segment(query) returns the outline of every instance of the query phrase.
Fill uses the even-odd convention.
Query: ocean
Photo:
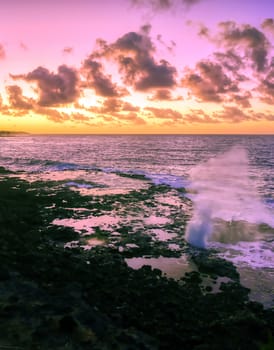
[[[121,218],[121,203],[111,211],[104,211],[95,217],[90,216],[84,220],[75,217],[57,218],[52,224],[70,226],[81,232],[91,233],[94,226],[103,228],[114,233],[119,224],[136,226],[136,230],[142,228],[156,240],[169,242],[169,249],[180,250],[180,240],[186,240],[190,247],[214,250],[218,256],[233,262],[241,276],[241,283],[251,289],[251,298],[263,302],[267,307],[274,304],[274,136],[240,135],[26,135],[11,137],[0,137],[0,166],[15,172],[17,176],[31,182],[40,181],[55,181],[56,185],[71,189],[85,195],[99,196],[120,195],[145,189],[152,184],[166,186],[171,189],[163,196],[151,196],[150,205],[138,211],[128,205]],[[175,278],[191,267],[186,265],[185,252],[184,248],[179,259],[165,257],[155,258],[141,257],[128,259],[127,263],[135,269],[146,263],[160,268],[168,275]],[[180,216],[188,218],[186,224],[179,228]],[[128,249],[134,248],[134,243],[129,241]],[[184,237],[180,236],[177,232],[184,232]]]

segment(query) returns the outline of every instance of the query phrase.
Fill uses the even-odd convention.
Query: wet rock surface
[[[165,277],[160,270],[145,266],[137,270],[131,268],[125,263],[125,258],[147,255],[154,256],[176,256],[179,251],[170,251],[166,242],[154,241],[139,228],[123,225],[116,228],[120,242],[112,241],[113,236],[109,231],[95,230],[94,237],[104,238],[109,244],[86,250],[78,246],[74,249],[64,248],[64,243],[76,238],[74,230],[50,224],[58,212],[59,219],[74,214],[70,208],[86,208],[100,214],[117,206],[123,211],[122,205],[136,203],[137,209],[140,203],[151,203],[151,197],[171,191],[167,186],[151,186],[147,189],[121,196],[107,196],[102,199],[83,196],[65,187],[56,192],[48,184],[29,183],[18,178],[6,176],[6,172],[3,168],[0,187],[0,347],[15,347],[19,349],[191,349],[199,350],[213,349],[273,349],[274,317],[273,309],[264,309],[261,304],[248,300],[249,290],[240,285],[238,273],[232,264],[224,260],[214,258],[210,253],[203,250],[192,250],[181,238],[181,247],[197,267],[196,271],[189,272],[177,280]],[[183,239],[182,223],[174,210],[170,215],[175,220],[164,225],[166,230],[178,232]],[[203,283],[205,277],[214,283],[220,276],[229,278],[226,283],[221,283],[217,293]],[[126,248],[119,252],[119,246]]]

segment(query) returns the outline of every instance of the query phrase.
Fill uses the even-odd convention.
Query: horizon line
[[[0,134],[23,134],[23,136],[31,135],[34,136],[39,136],[43,135],[52,136],[93,136],[91,135],[98,136],[140,136],[170,136],[174,135],[175,136],[200,136],[198,135],[205,136],[274,136],[274,133],[46,133],[48,132],[43,133],[41,132],[37,133],[21,131],[0,130]]]

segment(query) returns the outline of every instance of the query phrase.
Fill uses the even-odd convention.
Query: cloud
[[[16,85],[10,85],[12,86],[7,86],[6,89],[8,96],[10,107],[17,109],[19,109],[28,110],[33,108],[33,100],[27,98],[22,95],[22,88]]]
[[[225,106],[222,112],[214,112],[213,115],[216,118],[221,122],[238,123],[255,119],[254,116],[253,117],[251,113],[248,114],[244,112],[237,107],[233,106]]]
[[[204,110],[198,109],[191,109],[189,112],[184,114],[183,116],[185,123],[211,123],[209,124],[219,123],[219,121],[203,111]]]
[[[217,37],[218,42],[222,45],[229,48],[239,48],[244,50],[246,57],[250,58],[252,62],[252,66],[257,70],[255,71],[261,72],[265,70],[267,66],[267,61],[268,51],[270,47],[270,44],[263,32],[260,31],[256,28],[249,25],[250,24],[238,25],[232,21],[225,22],[221,22],[219,26],[221,30]]]
[[[249,121],[258,121],[258,122],[263,120],[270,121],[274,120],[274,113],[263,113],[257,112],[250,110],[244,112],[237,106],[233,105],[231,106],[224,106],[222,110],[214,112],[211,115],[207,113],[200,109],[196,109],[191,110],[183,115],[184,121],[187,123],[205,123],[209,124],[228,123],[234,123],[232,124],[239,123]]]
[[[203,60],[196,64],[195,70],[190,69],[186,69],[186,73],[182,80],[182,86],[191,90],[192,93],[202,101],[209,102],[218,102],[223,101],[228,93],[234,93],[239,91],[239,89],[236,82],[232,81],[225,73],[221,65],[217,63],[207,60]]]
[[[269,18],[265,19],[262,23],[261,27],[265,30],[267,30],[273,33],[274,35],[274,19],[272,18]]]
[[[122,110],[123,102],[122,100],[115,98],[109,98],[105,100],[102,105],[99,109],[100,112],[103,113],[108,113],[113,114]]]
[[[149,112],[147,117],[161,119],[166,119],[171,120],[175,122],[181,122],[183,121],[183,117],[181,113],[175,110],[171,109],[166,109],[151,107],[146,107],[144,110]]]
[[[176,86],[176,77],[177,73],[176,68],[172,66],[165,60],[161,60],[157,63],[154,58],[155,48],[148,34],[151,26],[147,25],[142,27],[140,33],[134,32],[127,33],[121,37],[115,42],[109,45],[105,41],[101,40],[98,41],[99,49],[93,54],[98,57],[103,57],[114,60],[118,63],[119,71],[122,75],[123,82],[127,85],[133,86],[137,91],[147,91],[159,88],[168,88]]]
[[[124,102],[123,105],[122,110],[123,108],[123,111],[137,112],[140,111],[140,107],[136,106],[133,105],[127,102]]]
[[[165,11],[180,5],[182,5],[186,8],[188,8],[202,1],[203,0],[131,0],[131,1],[135,6],[148,8],[154,11]]]
[[[64,47],[62,51],[64,53],[62,54],[67,54],[68,55],[73,53],[73,48],[71,47]]]
[[[89,108],[88,110],[93,112],[96,113],[109,114],[119,116],[121,113],[126,112],[139,112],[140,108],[118,98],[117,98],[109,97],[111,98],[106,98],[103,102],[99,108],[98,106]]]
[[[252,95],[250,91],[245,91],[239,94],[232,94],[228,99],[229,102],[233,102],[242,107],[243,108],[250,108],[251,106],[250,100],[252,97]]]
[[[0,60],[2,60],[6,58],[6,53],[3,45],[1,43],[0,46]]]
[[[28,47],[25,43],[21,42],[20,43],[19,45],[20,47],[23,51],[28,51]]]
[[[264,113],[260,112],[256,113],[253,114],[255,115],[257,120],[263,120],[270,121],[274,121],[274,113],[272,112],[267,111]],[[271,133],[271,130],[270,131]]]
[[[110,97],[117,97],[125,94],[126,90],[119,89],[116,84],[113,83],[110,76],[105,75],[103,71],[103,65],[99,62],[93,59],[92,55],[85,60],[82,68],[82,72],[86,79],[86,87],[94,88],[94,89],[99,96]]]
[[[136,90],[142,91],[146,91],[154,88],[165,87],[171,87],[175,86],[175,79],[176,69],[170,65],[167,61],[163,60],[160,61],[160,64],[156,64],[153,59],[151,59],[139,66],[143,71],[143,75],[135,82],[135,86]]]
[[[199,26],[198,36],[203,37],[204,37],[210,40],[211,39],[210,35],[210,31],[208,27],[207,27],[203,24],[200,23]],[[191,21],[186,21],[187,25],[193,25],[193,22]]]
[[[47,119],[56,123],[63,123],[69,121],[78,123],[82,123],[89,124],[90,118],[80,113],[71,113],[69,114],[58,110],[53,108],[39,107],[35,109],[35,113],[38,114],[45,116]]]
[[[35,112],[38,114],[40,114],[46,117],[47,119],[57,123],[62,123],[70,120],[70,115],[66,113],[61,112],[55,109],[49,108],[37,108]]]
[[[248,121],[252,121],[259,122],[263,120],[270,121],[274,121],[274,114],[270,112],[263,113],[261,112],[257,112],[252,110],[248,110],[248,112],[243,112],[242,110],[235,106],[225,106],[222,111],[213,113],[214,117],[219,119],[220,122],[238,123]]]
[[[123,121],[124,121],[135,124],[136,125],[144,125],[148,123],[136,113],[134,112],[130,112],[125,114],[120,114],[117,119]]]
[[[230,49],[224,52],[214,52],[214,58],[227,70],[231,72],[235,75],[236,74],[238,78],[239,79],[243,81],[243,80],[247,80],[247,78],[243,76],[240,76],[238,73],[241,69],[245,67],[242,58],[232,49]]]
[[[155,91],[155,92],[152,97],[147,98],[151,101],[176,101],[184,99],[181,97],[183,96],[177,96],[175,97],[173,96],[171,91],[167,89],[159,89]]]
[[[80,93],[78,85],[79,81],[78,75],[76,70],[65,65],[58,66],[57,74],[51,72],[47,69],[41,66],[37,68],[31,72],[25,75],[11,75],[12,78],[16,80],[18,79],[22,79],[29,82],[36,82],[38,87],[39,95],[39,99],[38,104],[41,106],[45,106],[60,105],[69,103],[73,102],[78,98]]]
[[[176,47],[176,43],[172,40],[168,43],[170,44],[164,43],[166,42],[162,39],[162,35],[160,34],[158,34],[157,37],[157,41],[162,45],[171,53],[173,53],[173,49]]]
[[[257,89],[258,93],[259,92],[261,100],[264,102],[269,104],[273,106],[274,104],[274,59],[273,57],[273,61],[267,74],[264,78],[260,83]]]
[[[120,108],[117,108],[116,111],[111,113],[109,110],[102,108],[97,109],[97,111],[95,110],[93,111],[98,113],[97,116],[98,117],[109,123],[114,123],[121,126],[121,125],[125,124],[144,125],[148,123],[134,111],[127,111],[123,108],[123,104],[121,104]]]

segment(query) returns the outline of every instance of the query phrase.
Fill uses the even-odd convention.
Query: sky
[[[0,130],[21,131],[33,133],[137,134],[274,134],[274,1],[268,0],[114,0],[10,0],[0,3]]]

